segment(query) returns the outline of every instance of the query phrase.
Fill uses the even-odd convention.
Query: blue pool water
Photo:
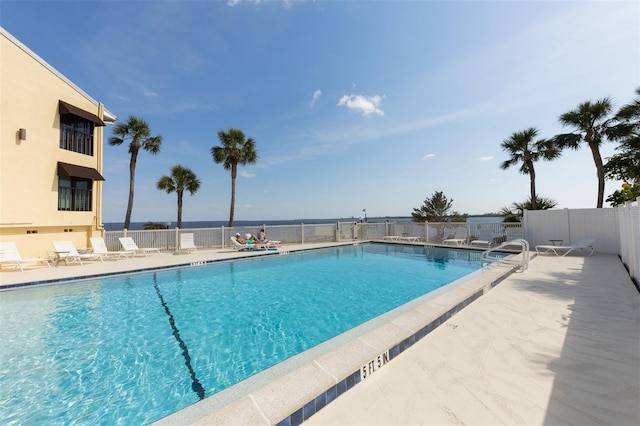
[[[234,261],[189,268],[0,292],[0,424],[148,424],[230,386],[267,368],[480,268],[476,252],[396,245],[364,244]]]

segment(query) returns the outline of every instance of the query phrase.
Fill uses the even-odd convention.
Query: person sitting
[[[257,239],[260,243],[267,244],[269,241],[266,236],[264,228],[261,228],[258,233],[257,235]]]

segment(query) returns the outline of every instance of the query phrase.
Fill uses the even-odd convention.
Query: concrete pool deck
[[[363,353],[372,359],[406,335],[413,335],[435,317],[442,324],[342,395],[307,420],[308,425],[364,424],[640,424],[640,297],[617,256],[596,255],[591,257],[539,256],[533,259],[527,272],[512,274],[487,293],[486,285],[500,275],[499,268],[491,269],[448,291],[412,307],[389,321],[337,345],[330,351],[316,354],[310,359],[298,358],[298,368],[292,371],[266,373],[268,383],[248,390],[245,394],[222,391],[229,397],[225,403],[214,403],[211,397],[162,420],[160,424],[273,424],[282,420],[296,423],[294,412],[325,389],[361,366]],[[229,250],[203,250],[194,254],[175,256],[168,254],[133,259],[47,269],[41,268],[0,274],[0,285],[137,269],[172,264],[181,264],[237,257],[239,253]],[[483,294],[453,316],[442,319],[441,314],[480,290]],[[285,250],[316,247],[289,247]]]

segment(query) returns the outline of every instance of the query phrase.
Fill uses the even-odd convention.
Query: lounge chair
[[[489,248],[491,248],[495,241],[494,232],[489,229],[481,229],[479,233],[479,237],[468,244],[471,246]]]
[[[24,271],[23,264],[26,263],[45,263],[49,268],[50,266],[49,259],[36,257],[37,258],[22,258],[20,255],[15,242],[0,242],[0,265],[5,264],[12,264],[23,272]]]
[[[91,237],[90,240],[92,248],[94,254],[99,254],[106,258],[116,257],[117,258],[128,258],[129,255],[133,256],[136,253],[132,251],[109,251],[103,238],[101,237]]]
[[[157,248],[139,248],[135,242],[131,237],[120,237],[119,240],[125,251],[129,251],[135,253],[133,254],[138,254],[146,256],[150,253],[155,253],[160,254],[160,250]]]
[[[273,250],[277,250],[278,246],[274,245],[256,244],[255,243],[251,244],[242,244],[237,241],[235,237],[231,236],[230,239],[235,250],[238,251],[245,251],[243,250],[252,251]]]
[[[192,233],[183,233],[185,234],[180,234],[180,240],[179,251],[186,251],[190,252],[197,251],[197,247],[195,246],[194,239],[194,234]]]
[[[450,245],[461,246],[467,242],[467,231],[466,227],[457,227],[455,231],[455,235],[452,235],[442,241],[443,245]]]
[[[96,253],[79,253],[75,247],[72,241],[54,241],[53,244],[55,249],[54,256],[55,254],[56,266],[59,261],[63,260],[66,264],[70,262],[77,262],[83,265],[82,260],[95,260],[99,259],[103,263],[103,255]]]
[[[554,253],[557,256],[565,256],[572,252],[572,251],[579,250],[584,254],[586,250],[590,250],[589,257],[593,254],[595,250],[594,244],[597,238],[591,237],[586,237],[568,246],[542,245],[538,245],[535,247],[538,254]]]

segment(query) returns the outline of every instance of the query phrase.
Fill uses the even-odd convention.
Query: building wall
[[[99,233],[102,221],[101,212],[102,181],[93,181],[92,211],[58,211],[58,182],[57,161],[93,168],[102,172],[104,127],[95,126],[94,135],[94,155],[90,156],[59,148],[60,142],[60,117],[57,103],[62,100],[97,116],[108,122],[113,122],[110,117],[105,118],[104,106],[91,98],[3,29],[0,30],[0,241],[16,241],[22,257],[43,256],[53,249],[52,240],[71,240],[79,247],[87,247],[91,235]],[[18,131],[26,128],[26,140],[20,140]]]

